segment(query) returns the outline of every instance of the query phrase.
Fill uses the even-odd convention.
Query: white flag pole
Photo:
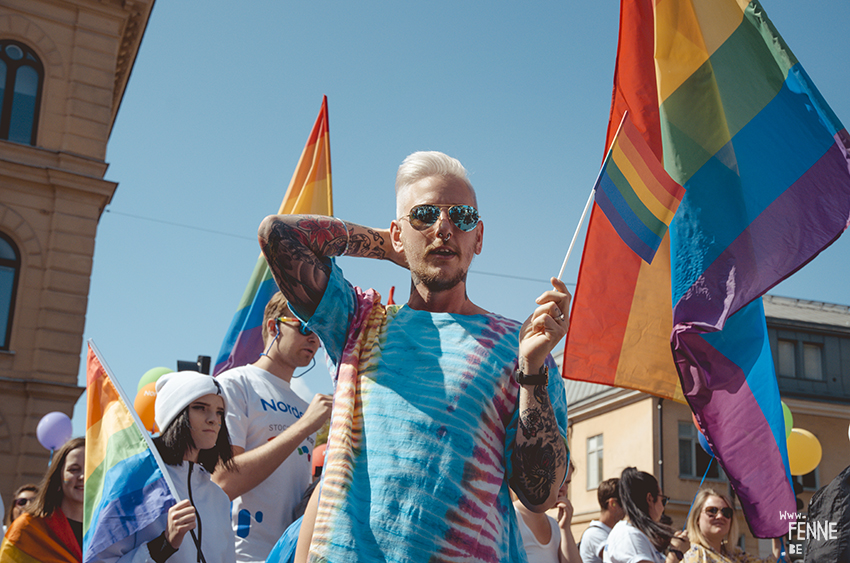
[[[176,502],[180,502],[180,498],[163,461],[159,453],[148,432],[144,427],[135,409],[117,380],[98,350],[92,339],[88,339],[88,343],[119,395],[121,400],[127,408],[133,418],[136,425],[148,445],[170,491]]]
[[[617,130],[612,140],[611,145],[606,153],[606,157],[594,183],[578,225],[573,236],[557,279],[561,280],[563,274],[581,228],[594,199],[597,187],[602,174],[605,168],[604,165],[608,158],[614,143],[622,130],[623,124],[628,114],[628,109],[624,113]]]

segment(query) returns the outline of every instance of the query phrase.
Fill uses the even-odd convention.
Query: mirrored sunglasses
[[[314,332],[308,328],[306,324],[299,319],[294,317],[284,317],[275,318],[279,322],[295,322],[299,323],[299,333],[305,336],[311,335]]]
[[[660,494],[659,497],[660,497],[662,502],[662,506],[666,506],[668,502],[670,497],[666,496],[667,495]]]
[[[475,228],[480,219],[478,212],[473,206],[467,205],[450,205],[425,204],[415,206],[411,209],[409,214],[401,218],[407,218],[412,227],[419,231],[429,228],[439,220],[442,209],[447,209],[449,218],[460,231],[468,232]]]
[[[733,514],[733,510],[728,507],[721,508],[715,507],[705,507],[704,512],[712,517],[716,517],[718,512],[727,519],[731,520]]]

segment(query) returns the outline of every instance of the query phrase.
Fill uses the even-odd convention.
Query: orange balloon
[[[155,433],[159,431],[154,419],[156,392],[156,382],[152,382],[143,386],[138,392],[134,402],[134,407],[145,428]]]
[[[822,448],[818,439],[810,432],[806,430],[798,428],[793,428],[788,436],[787,441],[790,474],[796,476],[808,474],[816,468],[820,462],[822,457]]]

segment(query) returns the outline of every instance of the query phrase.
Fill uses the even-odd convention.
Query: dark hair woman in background
[[[690,548],[686,532],[674,533],[672,529],[660,523],[667,497],[662,493],[655,476],[630,466],[621,473],[619,484],[619,497],[626,517],[616,524],[609,535],[603,554],[603,563],[676,563],[682,560],[684,552]]]

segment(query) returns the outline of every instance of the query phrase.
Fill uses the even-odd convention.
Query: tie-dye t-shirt
[[[352,288],[335,264],[323,299],[307,325],[320,335],[330,358],[337,366],[332,424],[323,474],[322,494],[311,549],[311,561],[347,562],[525,562],[526,558],[509,494],[510,453],[516,432],[518,387],[514,380],[520,323],[494,314],[470,316],[419,311],[403,306],[382,306],[378,293]],[[566,435],[567,411],[563,383],[550,356],[549,392],[562,434]]]

